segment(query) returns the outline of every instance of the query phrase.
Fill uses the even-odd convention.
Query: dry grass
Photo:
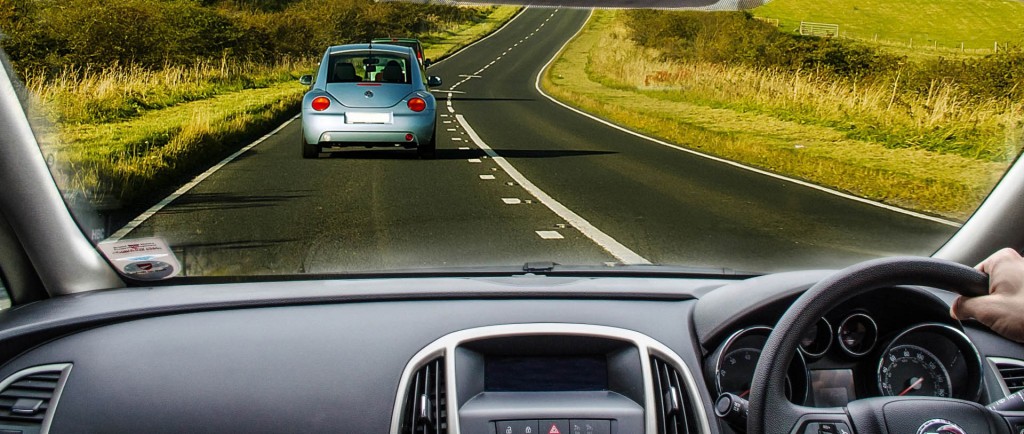
[[[115,65],[102,69],[66,69],[54,79],[39,75],[25,77],[26,84],[39,103],[40,113],[53,122],[64,124],[90,124],[117,121],[133,117],[149,110],[156,110],[187,102],[205,99],[221,94],[245,89],[264,88],[280,82],[295,80],[302,71],[310,69],[315,62],[284,59],[271,63],[244,61],[230,61],[225,58],[218,62],[199,62],[190,66],[170,65],[156,71],[129,65]]]
[[[646,52],[629,41],[615,19],[615,12],[597,12],[585,31],[566,50],[546,75],[545,89],[557,97],[583,109],[645,133],[705,152],[906,208],[963,219],[980,203],[1021,145],[1021,104],[973,103],[957,98],[954,91],[936,86],[931,94],[914,101],[883,87],[866,88],[809,75],[700,63],[657,62],[658,53]],[[976,138],[945,150],[932,146],[935,135],[968,135]]]

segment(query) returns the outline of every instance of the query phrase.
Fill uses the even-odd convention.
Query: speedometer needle
[[[923,381],[923,377],[919,377],[915,382],[905,389],[900,393],[896,396],[903,396],[912,390],[918,388],[918,387]]]

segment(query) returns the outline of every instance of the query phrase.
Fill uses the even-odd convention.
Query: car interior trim
[[[641,364],[644,384],[645,432],[656,432],[657,426],[651,367],[646,358],[655,356],[671,363],[683,377],[691,402],[704,403],[688,364],[682,361],[680,356],[663,344],[642,333],[614,327],[580,324],[556,323],[525,323],[488,326],[457,331],[444,336],[427,345],[414,356],[403,370],[395,400],[390,433],[399,434],[404,398],[412,377],[417,370],[438,357],[445,356],[447,407],[449,434],[460,434],[455,358],[455,349],[466,342],[489,338],[519,336],[557,335],[598,337],[624,341],[637,347],[643,360]],[[694,413],[697,417],[698,431],[702,433],[711,433],[710,425],[703,407],[696,407]]]
[[[1000,381],[998,382],[1004,397],[1010,395],[1011,393],[1001,372],[996,365],[1000,364],[1013,365],[1024,369],[1024,361],[1016,359],[1001,357],[986,357],[992,372],[995,372]]]
[[[73,366],[71,363],[58,363],[56,364],[40,365],[21,370],[7,377],[0,382],[0,391],[6,390],[9,386],[25,377],[44,372],[49,372],[60,371],[61,373],[52,396],[49,400],[47,409],[39,431],[40,434],[47,434],[50,428],[60,397]]]
[[[50,296],[61,295],[93,290],[125,287],[124,283],[84,235],[73,218],[48,168],[24,110],[12,109],[22,107],[14,82],[19,84],[4,54],[0,53],[0,106],[7,108],[0,111],[0,171],[0,185],[4,186],[5,194],[0,195],[0,208],[18,235],[27,255],[36,267],[39,276]]]

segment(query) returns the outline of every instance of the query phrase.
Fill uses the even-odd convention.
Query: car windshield
[[[24,105],[50,170],[83,232],[129,281],[202,277],[311,276],[389,272],[466,272],[538,264],[592,267],[606,272],[645,268],[761,273],[795,269],[844,267],[862,260],[891,255],[931,255],[958,231],[1020,154],[1024,135],[1024,3],[1006,0],[797,0],[689,1],[658,9],[589,8],[599,1],[541,6],[414,3],[365,0],[6,0],[0,4],[0,44],[24,88]],[[371,42],[382,37],[422,45],[423,63],[407,47]]]

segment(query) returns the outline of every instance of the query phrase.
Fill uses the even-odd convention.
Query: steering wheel
[[[837,434],[871,433],[910,434],[936,433],[945,434],[1009,434],[1013,432],[1003,416],[976,403],[952,398],[922,397],[875,397],[852,401],[846,407],[814,408],[791,403],[784,394],[787,369],[796,353],[802,333],[833,308],[844,301],[872,290],[900,285],[919,285],[945,289],[972,296],[988,293],[988,277],[972,268],[952,262],[930,258],[898,257],[868,261],[842,270],[811,287],[789,307],[772,331],[760,356],[751,386],[746,431],[751,434],[815,434],[831,432]]]

